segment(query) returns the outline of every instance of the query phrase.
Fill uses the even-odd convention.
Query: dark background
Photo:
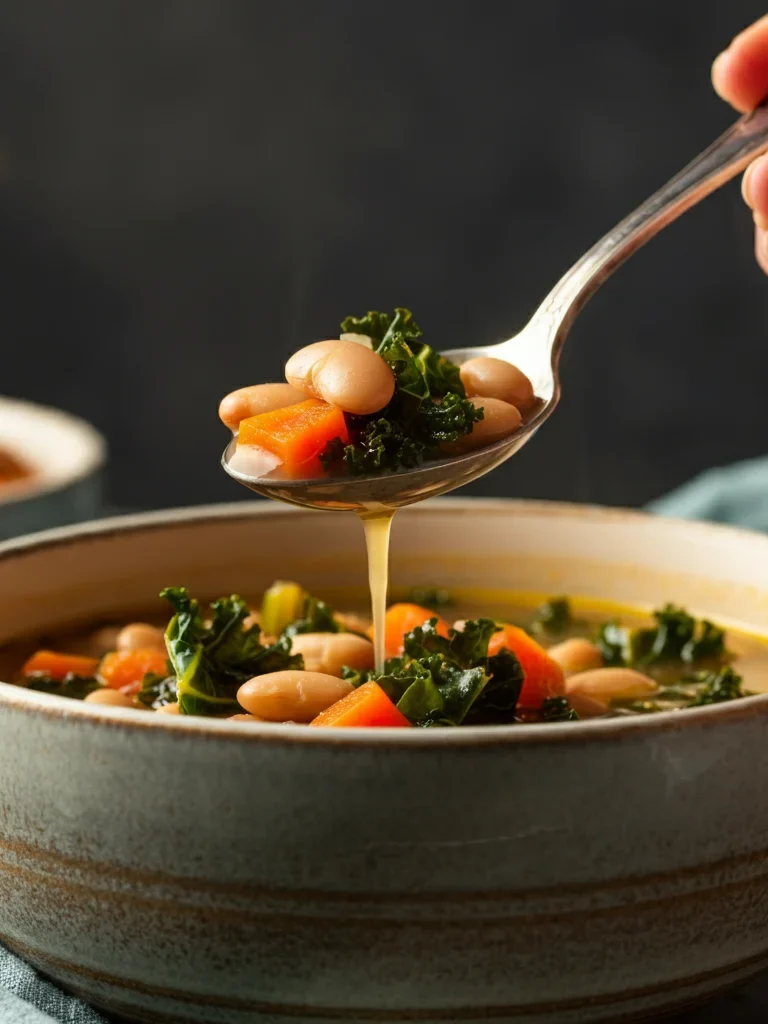
[[[492,3],[485,0],[281,0],[4,0],[0,13],[0,391],[58,405],[87,417],[106,433],[112,448],[111,500],[118,505],[144,507],[247,497],[217,466],[226,435],[216,416],[217,400],[234,386],[280,378],[287,354],[310,341],[333,334],[344,314],[408,304],[438,348],[499,340],[515,332],[561,273],[580,253],[722,131],[734,116],[709,88],[710,60],[765,7],[749,0]],[[471,488],[475,493],[562,498],[626,504],[642,504],[707,466],[761,454],[768,440],[766,321],[768,284],[753,264],[750,218],[733,183],[649,244],[586,307],[565,349],[563,406],[534,442],[512,461]]]

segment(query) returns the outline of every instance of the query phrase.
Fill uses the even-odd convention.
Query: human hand
[[[768,14],[735,37],[729,47],[717,57],[712,66],[712,82],[717,93],[740,112],[750,111],[768,96]],[[742,196],[752,211],[755,224],[755,251],[758,262],[764,271],[768,274],[768,153],[753,161],[745,172],[742,181]]]

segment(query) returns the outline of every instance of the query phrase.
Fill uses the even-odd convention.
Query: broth
[[[421,655],[409,648],[401,659],[403,648],[393,649],[390,615],[417,602],[436,608],[433,613],[422,607],[421,623],[432,614],[436,627],[407,625],[409,643],[438,644],[431,649],[449,651],[449,642],[438,639],[453,626],[458,632],[451,634],[462,642],[467,630],[476,630],[483,620],[491,620],[486,638],[503,636],[502,653],[524,666],[523,688],[514,699],[519,703],[506,711],[497,706],[459,720],[422,721],[411,707],[406,725],[510,724],[584,717],[652,712],[717,702],[768,691],[768,638],[733,627],[725,633],[706,621],[696,621],[683,610],[668,606],[651,615],[630,607],[620,607],[589,599],[556,599],[538,607],[538,596],[513,592],[460,590],[450,593],[432,587],[410,592],[396,591],[397,602],[387,610],[387,628],[379,629],[380,649],[375,653],[377,666],[388,656],[387,675],[403,670],[397,659],[410,665]],[[0,647],[0,672],[4,679],[67,696],[88,698],[91,689],[102,692],[117,684],[106,682],[105,661],[115,658],[114,647],[120,647],[119,632],[129,621],[75,627]],[[339,644],[345,635],[370,633],[370,620],[365,613],[366,601],[361,591],[329,591],[322,596],[333,597],[337,612],[321,600],[305,594],[297,584],[277,583],[271,588],[281,620],[275,627],[305,652],[304,634],[329,638]],[[616,698],[601,697],[604,706],[592,710],[570,687],[591,673],[583,669],[559,671],[563,689],[541,689],[533,706],[525,696],[537,658],[547,651],[553,664],[566,640],[573,640],[591,650],[599,650],[600,667],[623,665],[622,672],[645,680],[645,690]],[[93,680],[62,686],[36,671],[24,678],[22,668],[34,651],[48,656],[50,651],[65,652],[74,665],[77,659],[91,659]],[[194,709],[185,713],[244,717],[232,691],[232,700],[209,705],[196,693]],[[388,520],[374,519],[372,565],[383,557],[383,581],[385,586]],[[147,680],[143,675],[124,691],[130,695],[124,706],[160,708],[143,693]],[[676,643],[675,630],[690,628],[687,645],[699,645],[698,654],[680,648],[657,659],[652,648]],[[167,658],[161,634],[157,634],[158,646],[141,672],[163,673]],[[638,662],[610,660],[617,654],[611,644],[634,644]],[[354,686],[362,686],[374,664],[372,653],[368,664],[348,670]],[[274,668],[299,668],[291,659],[291,645],[277,645],[264,651],[276,650],[283,661]],[[241,619],[249,608],[260,609],[263,623],[267,603],[242,601]],[[137,617],[154,626],[165,628],[167,622],[154,616]],[[175,683],[180,676],[172,656],[172,702],[176,701]],[[489,688],[494,677],[490,658],[485,667],[490,674]],[[369,644],[358,639],[352,644],[370,650]],[[476,669],[464,664],[468,680]],[[261,643],[274,644],[274,637],[261,637]],[[157,694],[151,684],[148,692],[153,701]],[[292,595],[293,605],[286,610],[285,602]],[[310,672],[318,666],[302,664]],[[400,698],[396,707],[409,705]],[[164,703],[170,691],[163,689]]]

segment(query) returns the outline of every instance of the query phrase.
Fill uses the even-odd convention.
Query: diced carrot
[[[406,634],[433,618],[438,618],[437,631],[441,636],[448,638],[450,628],[447,622],[436,616],[434,612],[415,604],[407,603],[398,603],[389,607],[386,613],[385,624],[385,654],[387,658],[398,657],[404,653],[404,638]],[[373,626],[368,631],[369,638],[373,639]]]
[[[70,674],[81,678],[89,678],[94,676],[99,664],[98,659],[82,656],[72,655],[46,650],[39,650],[25,662],[22,670],[23,676],[31,676],[37,674],[44,674],[55,680],[60,681]]]
[[[141,648],[133,650],[115,651],[105,655],[99,666],[99,677],[109,687],[119,690],[127,695],[132,696],[138,692],[145,675],[149,673],[163,676],[167,674],[167,656],[164,650],[157,648]]]
[[[309,725],[315,726],[335,727],[409,727],[410,723],[376,682],[371,681],[359,687],[318,715]]]
[[[349,434],[343,411],[339,408],[317,399],[309,399],[300,403],[247,418],[239,424],[238,445],[253,446],[271,453],[280,459],[283,473],[295,477],[312,476],[323,470],[319,457],[329,442],[339,438],[343,444],[349,443]]]
[[[545,698],[565,695],[565,680],[563,671],[559,664],[552,659],[544,648],[535,641],[521,628],[511,625],[504,625],[502,629],[491,637],[488,650],[489,657],[505,648],[513,652],[517,657],[524,671],[525,677],[518,704],[525,708],[540,708]]]

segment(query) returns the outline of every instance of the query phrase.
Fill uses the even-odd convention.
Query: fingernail
[[[752,199],[751,190],[752,180],[757,161],[753,161],[748,167],[742,178],[741,189],[743,199],[746,204],[754,209],[754,203]]]

